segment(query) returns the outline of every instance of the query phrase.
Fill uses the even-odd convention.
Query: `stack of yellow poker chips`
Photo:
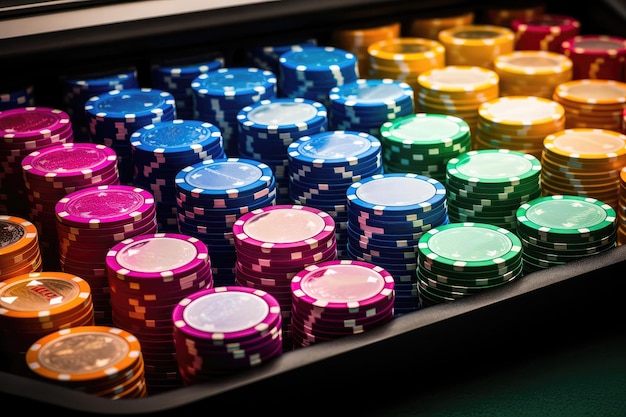
[[[560,84],[572,80],[573,68],[572,60],[562,54],[550,51],[530,50],[519,50],[496,57],[494,61],[494,69],[500,78],[500,96],[529,95],[551,99],[555,88]]]
[[[561,53],[561,44],[565,41],[580,34],[581,22],[573,16],[550,14],[543,14],[535,17],[516,19],[510,24],[515,34],[515,50],[543,50]]]
[[[621,245],[626,243],[626,167],[623,167],[620,172],[620,186],[619,191],[618,206],[616,211],[618,220],[617,229],[617,244]]]
[[[601,129],[575,128],[563,130],[549,135],[544,139],[544,149],[542,153],[542,190],[545,195],[569,194],[598,199],[610,205],[617,210],[619,204],[622,169],[626,164],[626,135],[616,131]]]
[[[518,7],[498,6],[500,7],[491,6],[484,10],[484,14],[483,19],[487,24],[504,26],[508,27],[512,27],[512,21],[519,19],[531,19],[541,15],[545,12],[545,4],[542,2],[535,4],[527,4],[531,2],[525,2],[526,5]]]
[[[478,121],[474,144],[478,149],[497,149],[504,148],[530,154],[540,159],[543,149],[543,141],[547,135],[563,130],[565,126],[565,112],[562,106],[553,100],[532,96],[510,96],[506,97],[500,97],[481,104],[478,110]]]
[[[38,231],[35,225],[28,220],[20,217],[8,215],[0,215],[0,281],[25,273],[41,271],[42,267],[42,258],[39,244]]]
[[[399,37],[373,43],[368,48],[368,53],[370,57],[370,78],[390,79],[405,82],[415,89],[417,87],[416,80],[417,76],[425,71],[445,67],[445,48],[439,41],[425,38],[405,37]]]
[[[363,78],[367,78],[370,71],[370,60],[367,47],[376,42],[400,37],[401,33],[401,25],[398,21],[376,26],[364,27],[359,26],[355,27],[344,27],[335,29],[332,34],[332,45],[352,53],[357,57],[359,72]]]
[[[571,80],[556,86],[553,95],[553,99],[563,105],[566,113],[566,128],[596,128],[623,131],[623,114],[626,107],[626,81],[583,79],[581,80]]]
[[[573,37],[562,42],[560,52],[571,58],[573,62],[573,79],[608,79],[622,81],[626,81],[625,65],[626,67],[626,38],[618,36],[584,34]]]
[[[417,91],[417,103],[422,112],[446,114],[456,116],[464,120],[470,127],[472,138],[475,134],[478,117],[478,109],[480,104],[499,97],[499,78],[496,72],[479,66],[461,66],[449,65],[443,68],[428,70],[419,75],[417,79],[418,86]]]
[[[438,14],[434,16],[422,16],[411,20],[408,30],[409,37],[411,36],[438,40],[438,33],[442,30],[462,26],[469,25],[474,23],[475,15],[474,11],[465,11],[444,15]]]
[[[493,62],[496,57],[511,52],[515,49],[515,34],[512,29],[503,26],[493,25],[466,25],[447,29],[445,29],[439,32],[438,39],[445,47],[445,61],[447,65],[456,65],[479,66],[493,70]]]

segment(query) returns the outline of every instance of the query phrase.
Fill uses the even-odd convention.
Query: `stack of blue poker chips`
[[[205,56],[199,56],[187,57],[175,60],[165,60],[153,63],[150,68],[152,88],[168,91],[174,95],[176,102],[177,116],[181,119],[193,119],[194,112],[193,92],[191,88],[191,84],[195,78],[202,74],[224,67],[224,58],[221,53],[216,52]]]
[[[348,259],[347,247],[348,239],[347,221],[348,215],[346,191],[353,183],[373,175],[382,173],[381,146],[379,139],[364,132],[350,131],[327,131],[296,139],[289,147],[288,159],[289,175],[289,196],[293,202],[317,208],[326,211],[334,218],[336,225],[337,249],[339,258]]]
[[[238,127],[238,151],[240,157],[262,161],[271,167],[276,178],[277,186],[277,204],[292,204],[293,202],[289,195],[288,147],[298,138],[326,131],[328,127],[327,111],[325,106],[318,102],[302,98],[273,98],[242,108],[237,115]]]
[[[237,114],[244,107],[266,99],[277,97],[277,78],[274,72],[253,67],[233,67],[231,68],[222,68],[197,76],[191,84],[194,98],[194,119],[206,121],[218,126],[222,132],[226,154],[231,157],[238,156],[238,146],[237,135],[238,129]]]
[[[248,48],[245,53],[245,58],[248,65],[252,67],[256,67],[271,71],[277,75],[279,72],[279,59],[282,54],[289,51],[318,45],[317,40],[313,38],[299,41],[286,43],[282,42],[278,42],[270,45],[254,46]]]
[[[226,158],[207,159],[179,170],[175,178],[178,227],[180,233],[196,237],[208,246],[211,254],[212,267],[215,286],[235,284],[235,275],[236,253],[232,226],[240,216],[253,210],[276,204],[276,180],[270,167],[261,162],[244,158]]]
[[[133,184],[134,166],[132,162],[132,148],[130,142],[130,137],[135,131],[144,126],[164,121],[170,121],[176,119],[175,99],[171,93],[161,90],[146,88],[132,88],[121,90],[112,90],[89,98],[84,107],[89,127],[91,141],[111,147],[117,153],[121,184]]]
[[[329,124],[333,130],[353,130],[366,132],[380,138],[380,126],[384,123],[397,118],[414,114],[414,90],[408,83],[388,79],[360,79],[340,86],[334,87],[329,91]]]
[[[91,97],[98,96],[112,90],[120,90],[134,88],[139,88],[138,76],[136,68],[132,67],[121,70],[112,70],[104,72],[90,73],[86,73],[78,75],[68,76],[62,78],[62,98],[66,112],[70,115],[74,132],[75,141],[80,142],[86,142],[90,141],[89,128],[87,117],[85,114],[85,104]]]
[[[132,159],[135,167],[134,184],[152,192],[155,198],[157,223],[161,232],[178,232],[178,215],[176,201],[176,190],[175,179],[178,172],[182,169],[206,159],[217,159],[225,157],[221,132],[217,127],[207,122],[192,120],[177,119],[172,121],[164,121],[142,127],[131,134],[130,140],[132,151]]]
[[[348,239],[347,251],[350,258],[372,263],[383,268],[392,274],[396,283],[395,315],[402,314],[419,309],[417,262],[417,255],[419,239],[424,233],[438,226],[449,223],[446,200],[446,190],[443,183],[430,177],[409,173],[385,173],[371,176],[351,185],[346,192],[348,217],[347,223]]]
[[[35,105],[34,92],[34,86],[29,84],[29,85],[17,87],[4,92],[0,92],[0,111],[21,107],[29,107]]]
[[[329,99],[329,91],[334,87],[341,86],[359,79],[358,66],[358,61],[355,55],[345,50],[329,46],[313,46],[315,47],[296,48],[282,54],[279,59],[279,78],[281,95],[287,97],[301,97],[321,102],[327,106]]]

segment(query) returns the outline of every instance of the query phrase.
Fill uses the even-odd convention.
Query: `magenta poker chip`
[[[71,126],[70,116],[65,112],[61,110],[47,107],[25,107],[11,109],[0,112],[0,137],[16,142],[28,140],[34,140],[51,137],[67,130],[67,126]]]
[[[322,210],[307,206],[299,205],[275,205],[257,209],[241,216],[232,227],[235,238],[235,245],[250,252],[264,253],[291,252],[313,249],[335,237],[335,221],[329,214]]]
[[[90,228],[110,227],[134,222],[151,215],[155,215],[155,202],[151,193],[145,189],[128,185],[104,185],[106,186],[91,187],[71,193],[60,199],[55,206],[55,213],[58,221],[71,226]]]
[[[172,320],[177,330],[192,338],[225,341],[239,341],[258,338],[281,324],[281,307],[277,300],[271,295],[264,291],[246,287],[234,286],[221,286],[198,291],[186,297],[175,306],[172,313]]]

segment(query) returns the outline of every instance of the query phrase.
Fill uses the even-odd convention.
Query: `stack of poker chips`
[[[65,111],[47,107],[26,107],[0,111],[0,167],[2,167],[0,174],[0,213],[9,214],[30,218],[29,202],[27,198],[21,164],[23,158],[32,152],[54,144],[70,143],[74,141],[70,117]]]
[[[437,40],[412,37],[397,37],[390,39],[378,41],[369,45],[368,52],[370,59],[370,69],[369,78],[388,78],[406,83],[416,90],[416,77],[423,72],[435,68],[441,68],[446,65],[445,56],[445,47]]]
[[[150,71],[151,87],[157,89],[170,92],[174,96],[176,104],[177,117],[181,119],[194,119],[194,103],[193,92],[191,84],[195,78],[202,74],[222,68],[225,62],[222,52],[216,52],[201,55],[187,56],[178,59],[173,58],[157,60],[150,65]]]
[[[559,103],[550,99],[533,96],[508,96],[494,99],[481,103],[478,109],[478,120],[474,137],[474,149],[506,149],[530,154],[540,159],[543,148],[543,141],[546,136],[564,129],[566,124],[566,115],[564,107]]]
[[[347,252],[350,259],[372,263],[383,268],[393,276],[395,284],[394,314],[399,315],[419,309],[416,253],[419,239],[427,231],[448,222],[446,203],[446,190],[444,184],[434,178],[408,173],[387,173],[374,175],[354,183],[346,191],[348,214],[347,228],[348,232]]]
[[[308,266],[294,276],[290,285],[292,296],[291,325],[294,348],[304,347],[350,335],[363,333],[386,324],[394,318],[395,284],[393,276],[382,267],[366,262],[350,260],[331,260]]]
[[[491,224],[476,222],[444,224],[428,231],[419,239],[417,255],[418,268],[419,298],[421,308],[460,299],[505,285],[524,276],[524,264],[522,243],[518,236],[509,230]]]
[[[229,157],[238,157],[238,127],[237,114],[244,107],[267,99],[276,98],[278,89],[278,81],[275,72],[254,67],[232,67],[230,68],[223,68],[199,75],[191,82],[194,98],[194,108],[193,119],[206,121],[218,127],[223,134],[225,154]]]
[[[112,325],[112,317],[109,284],[106,269],[106,256],[109,249],[117,243],[133,236],[157,232],[155,203],[153,197],[147,190],[123,184],[121,185],[106,185],[90,187],[73,192],[60,199],[55,206],[57,235],[59,240],[59,261],[63,272],[79,275],[89,282],[92,291],[96,325]]]
[[[542,188],[544,195],[575,195],[595,198],[608,204],[617,209],[619,203],[620,177],[621,170],[626,164],[626,136],[620,132],[611,130],[584,128],[573,128],[563,130],[547,136],[544,140],[544,148],[541,159],[542,166],[541,175]]]
[[[330,214],[335,219],[338,258],[347,258],[347,223],[348,215],[346,201],[346,190],[356,181],[384,171],[381,159],[381,144],[378,138],[365,132],[353,131],[329,131],[299,138],[289,146],[289,195],[293,202],[322,210]]]
[[[266,364],[281,356],[283,352],[282,337],[283,318],[281,314],[281,307],[275,297],[265,291],[241,286],[221,286],[198,291],[182,299],[174,308],[171,316],[174,326],[174,338],[179,371],[186,386],[226,377]]]
[[[334,218],[326,212],[312,207],[300,205],[276,205],[258,209],[245,214],[232,225],[237,255],[236,272],[236,284],[268,292],[277,300],[281,308],[283,344],[284,350],[290,350],[293,346],[291,330],[291,314],[292,302],[290,284],[292,279],[296,274],[309,265],[337,259],[337,249]]]
[[[101,95],[113,90],[119,90],[135,88],[139,87],[138,73],[136,67],[124,68],[124,69],[85,73],[62,77],[61,83],[62,87],[62,99],[67,112],[70,116],[75,137],[77,142],[87,142],[91,141],[89,122],[85,112],[85,104],[92,97]]]
[[[279,60],[281,55],[286,52],[294,50],[299,50],[306,47],[319,46],[316,38],[310,38],[292,42],[279,41],[268,45],[257,45],[248,47],[245,52],[245,61],[250,67],[254,67],[270,71],[275,74],[279,74],[280,70],[280,65]],[[282,96],[279,91],[279,96]]]
[[[236,250],[233,231],[233,226],[238,218],[247,213],[276,203],[276,179],[270,167],[259,161],[242,158],[222,158],[218,159],[208,159],[181,169],[175,177],[178,227],[180,233],[195,237],[204,242],[209,248],[212,258],[213,277],[216,286],[234,285],[235,276]]]
[[[77,326],[94,324],[94,310],[90,285],[84,278],[63,272],[44,271],[42,272],[32,272],[12,277],[0,282],[0,356],[7,360],[6,366],[10,371],[20,374],[27,374],[25,355],[34,342],[52,332]]]
[[[617,244],[619,245],[626,244],[626,166],[620,170],[620,182],[618,203],[617,212],[618,221],[617,232]]]
[[[446,65],[476,66],[489,69],[493,69],[493,62],[496,57],[503,54],[509,53],[515,50],[515,32],[511,29],[504,26],[480,24],[473,24],[441,30],[438,34],[438,41],[445,47],[445,61]]]
[[[55,206],[60,199],[68,194],[79,190],[96,186],[115,184],[119,183],[117,154],[110,148],[102,144],[71,142],[62,144],[55,144],[30,153],[22,159],[21,165],[28,198],[30,205],[30,217],[38,229],[41,245],[44,250],[44,264],[46,269],[56,270],[60,266],[58,258],[59,248],[55,217]]]
[[[594,128],[623,131],[624,121],[623,116],[626,109],[626,82],[605,79],[582,79],[569,81],[560,84],[555,87],[552,98],[563,106],[565,110],[565,128]]]
[[[87,394],[114,400],[143,398],[148,395],[145,378],[141,344],[133,334],[122,329],[109,326],[82,325],[53,332],[37,340],[26,353],[26,362],[31,371],[31,376],[66,389],[76,390]]]
[[[133,132],[130,137],[132,152],[132,158],[135,169],[133,184],[152,192],[155,199],[158,228],[159,232],[178,232],[178,219],[176,201],[176,190],[175,179],[178,172],[182,169],[206,159],[216,159],[225,157],[222,135],[220,129],[210,123],[197,120],[176,119],[171,121],[164,121],[142,127]]]
[[[501,55],[494,59],[494,70],[500,78],[500,96],[513,96],[522,95],[539,97],[551,99],[555,88],[560,84],[570,81],[573,76],[573,64],[571,59],[564,55],[556,52],[537,50],[517,50],[510,53]]]
[[[401,24],[398,20],[387,23],[381,23],[371,26],[359,25],[334,29],[331,35],[332,39],[332,45],[339,48],[350,52],[355,55],[358,61],[359,74],[364,78],[368,78],[370,74],[370,58],[368,52],[369,45],[376,42],[400,37],[401,33]]]
[[[121,184],[132,184],[134,172],[132,160],[132,148],[130,142],[130,135],[139,128],[147,125],[176,119],[175,99],[171,93],[162,90],[147,88],[128,88],[123,90],[114,90],[89,98],[84,107],[89,126],[91,141],[111,147],[117,154],[120,180]]]
[[[438,34],[441,30],[473,24],[476,16],[474,11],[471,10],[467,11],[447,12],[439,11],[431,15],[421,15],[418,17],[412,18],[408,24],[408,32],[409,36],[438,40]]]
[[[415,105],[414,89],[407,83],[386,78],[384,79],[360,79],[339,87],[333,87],[329,93],[329,125],[332,130],[344,130],[365,132],[380,138],[380,127],[385,122],[413,114]]]
[[[273,98],[242,108],[237,115],[238,127],[238,145],[240,157],[257,160],[263,162],[271,167],[275,176],[278,190],[276,200],[277,204],[288,204],[292,202],[289,193],[288,147],[299,137],[311,135],[327,131],[329,124],[326,106],[319,102],[302,98]]]
[[[516,212],[517,226],[516,232],[523,244],[524,273],[528,274],[535,271],[571,262],[586,257],[598,255],[616,247],[617,216],[615,210],[609,205],[597,199],[571,195],[553,195],[536,198],[521,205]]]
[[[213,281],[208,247],[195,237],[175,233],[141,234],[127,239],[113,245],[106,255],[106,266],[109,285],[113,321],[116,326],[130,332],[138,338],[141,343],[145,369],[145,375],[148,392],[152,394],[182,386],[182,380],[178,370],[178,366],[172,331],[172,311],[181,299],[197,291],[213,287]]]
[[[313,46],[315,47],[299,48],[283,53],[279,59],[279,81],[281,96],[292,98],[301,97],[327,105],[329,90],[334,87],[343,85],[358,79],[359,75],[358,61],[355,55],[342,49],[329,46]]]
[[[419,75],[417,79],[418,87],[416,91],[419,108],[424,113],[446,114],[459,117],[469,125],[472,138],[472,148],[478,120],[478,111],[480,104],[499,97],[499,86],[500,78],[495,71],[478,66],[448,65],[443,68],[426,71]]]
[[[470,126],[463,120],[455,116],[441,114],[418,113],[403,117],[386,122],[380,128],[383,151],[383,164],[385,172],[410,172],[434,178],[441,182],[445,181],[446,165],[450,159],[470,150],[471,144],[471,137]]]
[[[514,231],[516,226],[515,212],[520,205],[542,195],[541,178],[542,165],[539,159],[530,154],[506,149],[482,149],[463,153],[448,162],[445,182],[447,191],[448,213],[451,222],[479,222],[491,224]]]
[[[511,27],[515,34],[515,50],[541,50],[562,53],[561,46],[563,42],[579,35],[581,28],[581,22],[576,18],[572,16],[542,13],[542,14],[535,16],[516,19],[511,22]]]
[[[618,36],[598,35],[583,34],[571,38],[564,41],[560,46],[560,52],[571,59],[573,63],[573,79],[604,79],[622,81],[626,81],[626,38]]]
[[[34,92],[34,87],[31,83],[26,85],[20,85],[9,89],[9,91],[0,92],[0,111],[8,110],[13,108],[24,107],[31,107],[35,105]]]
[[[42,270],[43,264],[42,254],[40,248],[38,231],[35,225],[28,220],[20,217],[8,215],[0,215],[0,282],[9,278],[31,272],[37,272]]]

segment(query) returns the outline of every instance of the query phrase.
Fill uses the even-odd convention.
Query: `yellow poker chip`
[[[16,327],[13,322],[17,320],[20,326],[28,325],[24,323],[36,323],[55,322],[64,317],[70,316],[76,312],[81,312],[91,305],[91,289],[89,283],[82,278],[63,272],[33,272],[16,276],[0,282],[0,322],[5,326]]]
[[[26,353],[26,361],[28,366],[35,374],[47,379],[64,383],[99,381],[115,378],[134,368],[142,358],[141,346],[139,341],[132,333],[115,327],[105,326],[79,326],[53,332],[37,340]]]
[[[439,32],[438,39],[444,46],[446,51],[446,65],[473,65],[491,69],[495,58],[500,55],[513,52],[515,43],[515,34],[513,30],[506,27],[494,25],[468,25],[464,26],[446,29]]]
[[[580,105],[583,109],[586,104],[589,109],[594,108],[604,108],[604,106],[611,106],[611,108],[622,108],[626,103],[626,82],[606,79],[580,79],[578,80],[572,80],[561,84],[556,87],[554,93],[554,99],[561,102],[566,102]]]
[[[408,31],[410,36],[425,38],[429,39],[438,40],[438,34],[441,30],[474,24],[475,14],[473,11],[465,11],[465,12],[449,15],[439,15],[428,17],[419,17],[411,20]]]
[[[417,81],[420,89],[425,89],[435,94],[440,93],[448,94],[451,98],[458,99],[471,99],[480,94],[489,95],[499,92],[499,77],[495,71],[478,66],[452,65],[448,65],[443,68],[433,69],[426,71],[419,75]]]
[[[544,140],[544,146],[546,151],[551,154],[573,160],[589,160],[608,164],[614,161],[622,164],[623,167],[626,162],[626,135],[616,131],[597,129],[577,128],[575,129],[569,129],[549,135]]]
[[[4,264],[5,260],[18,258],[24,254],[38,247],[38,231],[35,225],[27,219],[20,217],[8,215],[0,215],[0,264]]]
[[[565,110],[562,105],[552,100],[539,97],[529,96],[510,96],[506,97],[502,97],[486,102],[480,104],[478,111],[479,115],[482,119],[487,120],[492,128],[501,127],[505,129],[517,129],[526,128],[533,132],[538,132],[542,133],[546,131],[550,133],[564,125]]]

